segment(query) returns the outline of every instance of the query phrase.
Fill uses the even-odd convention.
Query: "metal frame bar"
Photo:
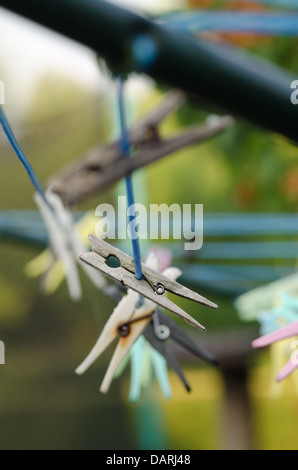
[[[197,39],[172,31],[166,26],[102,0],[26,0],[0,0],[0,5],[14,12],[65,35],[91,48],[107,61],[116,74],[125,74],[133,71],[147,74],[157,81],[175,88],[179,88],[201,99],[207,104],[211,104],[228,111],[270,131],[278,133],[296,142],[298,141],[298,107],[290,102],[291,82],[297,78],[290,73],[259,59],[232,46],[212,43],[201,39]],[[150,42],[155,52],[150,59],[144,61],[135,54],[136,41],[145,37]]]

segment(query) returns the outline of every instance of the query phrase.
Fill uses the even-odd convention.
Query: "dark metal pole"
[[[244,118],[268,130],[281,134],[294,141],[298,142],[298,106],[293,105],[290,100],[291,90],[290,86],[292,81],[298,78],[286,71],[271,65],[233,47],[211,43],[203,40],[197,40],[185,35],[171,31],[164,25],[160,25],[134,13],[102,0],[17,0],[0,0],[0,5],[80,42],[91,48],[108,61],[114,70],[123,73],[134,71],[146,73],[159,82],[185,90],[207,102]],[[140,44],[146,44],[145,48],[137,49]]]

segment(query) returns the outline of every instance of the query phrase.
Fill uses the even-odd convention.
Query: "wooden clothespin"
[[[90,236],[91,246],[97,251],[93,253],[95,259],[103,257],[105,266],[102,271],[113,279],[121,282],[128,288],[127,294],[122,297],[119,291],[114,301],[120,301],[108,320],[98,340],[88,356],[75,371],[81,375],[118,336],[119,340],[100,389],[103,394],[107,392],[118,368],[130,350],[142,333],[157,351],[161,353],[180,378],[188,391],[190,388],[175,358],[164,342],[170,337],[195,354],[209,362],[216,363],[215,359],[209,354],[194,344],[183,332],[179,327],[164,314],[156,309],[161,305],[193,325],[201,327],[199,323],[163,295],[152,296],[152,286],[165,286],[169,291],[185,297],[194,298],[201,303],[208,302],[208,306],[216,306],[197,294],[196,294],[177,283],[176,278],[182,273],[177,268],[171,267],[166,268],[161,275],[158,271],[158,260],[152,252],[143,266],[143,270],[147,280],[136,280],[131,289],[133,276],[131,271],[133,260],[125,254],[105,243]],[[110,268],[105,263],[111,253],[119,259],[122,265],[117,268]],[[90,259],[86,259],[84,253],[82,260],[93,266],[98,267]],[[144,298],[142,305],[138,305],[140,293]],[[147,281],[154,283],[149,287]],[[99,249],[103,256],[98,255]],[[160,318],[163,323],[158,323]],[[155,284],[157,279],[159,283]]]
[[[104,147],[97,146],[88,151],[85,155],[53,177],[49,183],[54,191],[60,196],[67,205],[73,205],[94,194],[103,190],[119,180],[126,175],[134,171],[152,163],[182,148],[211,138],[229,127],[233,122],[233,118],[229,116],[218,117],[208,120],[203,124],[193,126],[180,135],[164,140],[159,133],[158,126],[167,115],[173,112],[185,102],[186,98],[185,93],[175,90],[168,93],[160,105],[143,118],[133,125],[129,131],[129,140],[135,151],[135,157],[128,159],[122,159],[118,140]]]
[[[157,306],[151,301],[146,299],[142,305],[138,307],[139,295],[135,290],[128,289],[127,293],[120,301],[109,318],[98,340],[87,357],[83,362],[76,370],[77,374],[82,374],[102,353],[118,336],[120,338],[116,348],[100,389],[103,393],[107,392],[111,382],[119,366],[150,321],[153,313]],[[153,269],[158,269],[158,260],[155,255],[151,255],[145,263]],[[164,274],[169,274],[174,278],[180,273],[174,268],[167,268],[171,270]]]
[[[191,325],[203,330],[206,330],[200,323],[164,295],[166,291],[212,308],[217,310],[217,305],[195,292],[189,289],[175,281],[168,278],[154,269],[152,269],[145,265],[142,266],[143,278],[139,280],[135,278],[135,271],[134,262],[132,258],[118,249],[92,235],[89,235],[90,244],[93,251],[80,255],[80,259],[84,262],[105,274],[107,276],[116,281],[137,292],[144,297],[171,312]],[[115,257],[119,260],[121,265],[116,268],[110,268],[106,262],[111,256]]]

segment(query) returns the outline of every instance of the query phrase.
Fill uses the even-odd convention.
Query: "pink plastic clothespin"
[[[294,322],[278,330],[258,338],[252,342],[252,347],[257,348],[265,347],[270,345],[278,341],[294,336],[298,335],[298,321]],[[276,377],[276,381],[280,382],[294,371],[298,366],[298,361],[297,352],[293,351],[290,361],[282,368]]]

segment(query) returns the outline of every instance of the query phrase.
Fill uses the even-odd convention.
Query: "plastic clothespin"
[[[258,318],[260,325],[260,332],[262,336],[263,336],[297,320],[298,318],[298,312],[296,312],[290,308],[283,304],[277,306],[270,310],[262,312],[261,313]]]
[[[298,335],[298,321],[296,321],[287,325],[280,329],[268,334],[256,339],[252,343],[253,348],[260,348],[268,346],[278,341]],[[280,382],[281,381],[295,370],[298,366],[298,361],[295,353],[295,361],[291,358],[291,359],[279,372],[276,377],[276,381]]]
[[[132,348],[130,353],[131,371],[131,376],[129,394],[129,401],[134,403],[139,399],[141,392],[141,388],[147,386],[151,378],[151,372],[154,371],[161,390],[165,398],[170,399],[172,395],[171,388],[167,371],[167,365],[166,361],[162,355],[152,347],[144,337],[145,336],[140,336]]]
[[[75,228],[71,212],[65,208],[62,201],[59,196],[52,192],[52,190],[47,190],[47,197],[51,204],[62,225],[63,232],[66,239],[67,239],[68,245],[76,261],[80,262],[80,264],[80,265],[93,284],[101,290],[106,284],[105,278],[99,273],[94,273],[94,270],[90,269],[91,268],[84,263],[81,263],[79,257],[82,252],[86,247],[81,241],[79,237]]]
[[[172,395],[171,386],[169,380],[166,360],[150,344],[143,336],[141,336],[134,345],[131,351],[131,378],[129,394],[129,401],[133,403],[137,401],[140,395],[142,386],[147,387],[152,376],[151,372],[154,371],[156,377],[163,395],[166,399],[170,399]]]
[[[52,212],[50,208],[38,192],[34,194],[34,199],[39,208],[41,215],[48,230],[51,247],[57,259],[60,259],[64,268],[70,296],[74,301],[81,297],[81,288],[76,264],[66,239],[63,228],[63,222],[65,221],[60,219],[55,215],[54,208]]]
[[[142,266],[143,278],[139,280],[135,279],[134,263],[133,259],[129,256],[116,248],[92,235],[89,235],[90,244],[93,251],[81,255],[79,259],[99,270],[112,279],[119,282],[128,288],[133,290],[149,300],[171,312],[191,325],[203,330],[206,328],[165,296],[163,295],[167,291],[179,296],[183,297],[217,310],[217,305],[200,295],[173,280],[171,280],[159,272],[144,265]],[[110,268],[106,262],[111,257],[115,257],[120,261],[121,265],[116,268]]]
[[[175,357],[167,343],[170,338],[182,346],[187,350],[203,360],[214,365],[218,365],[218,361],[208,352],[199,346],[190,338],[183,331],[177,324],[161,311],[158,309],[154,314],[152,319],[144,332],[144,336],[157,351],[164,356],[167,361],[169,366],[174,370],[184,384],[186,389],[190,391],[191,389]]]
[[[129,131],[129,141],[134,148],[135,156],[130,159],[122,159],[118,141],[111,143],[105,147],[97,146],[91,149],[76,162],[63,170],[59,174],[52,177],[50,183],[57,194],[69,205],[74,205],[93,194],[105,189],[131,172],[150,164],[184,147],[203,141],[216,135],[228,128],[234,122],[231,116],[218,117],[206,121],[206,123],[192,127],[180,135],[167,139],[162,139],[157,128],[162,120],[169,114],[173,112],[185,102],[186,98],[185,94],[177,90],[173,90],[167,94],[159,106],[131,127]]]
[[[90,353],[80,366],[76,369],[76,373],[81,374],[87,369],[112,342],[116,337],[120,338],[101,386],[100,391],[104,393],[108,391],[111,382],[119,366],[144,330],[150,321],[153,313],[157,307],[155,303],[145,298],[143,305],[138,307],[139,295],[135,290],[128,289],[127,294],[122,298],[110,317],[103,330],[96,344]],[[179,276],[182,273],[176,268],[168,268],[164,271],[163,275],[173,279]],[[153,269],[158,269],[158,260],[156,256],[152,254],[147,259],[146,265]]]
[[[50,187],[46,192],[46,198],[50,206],[47,205],[39,193],[34,193],[34,199],[38,206],[49,234],[50,244],[54,254],[52,266],[50,261],[50,266],[54,272],[57,281],[60,281],[59,271],[55,265],[55,261],[60,260],[63,266],[69,290],[70,295],[73,300],[78,300],[81,296],[81,287],[76,262],[79,262],[86,274],[96,287],[103,289],[106,284],[106,280],[100,273],[96,272],[84,263],[80,262],[79,256],[86,248],[85,244],[81,242],[74,224],[71,212],[65,208],[59,196],[51,191]],[[44,256],[45,268],[48,263],[48,258]]]
[[[282,328],[273,332],[263,336],[257,339],[252,342],[252,346],[255,348],[258,348],[267,346],[277,341],[288,338],[292,336],[298,335],[298,320]]]
[[[280,299],[288,304],[287,295],[297,292],[298,278],[298,273],[294,273],[260,287],[256,288],[245,293],[236,298],[234,304],[240,315],[242,320],[249,321],[257,319],[262,312],[270,310],[276,306],[276,302]]]
[[[187,391],[190,391],[191,389],[171,349],[168,347],[167,340],[172,339],[189,351],[204,360],[215,365],[219,362],[209,353],[198,346],[188,337],[178,325],[162,312],[159,310],[154,313],[153,318],[144,332],[144,336],[155,349],[165,358],[169,365],[176,373],[184,385]]]

